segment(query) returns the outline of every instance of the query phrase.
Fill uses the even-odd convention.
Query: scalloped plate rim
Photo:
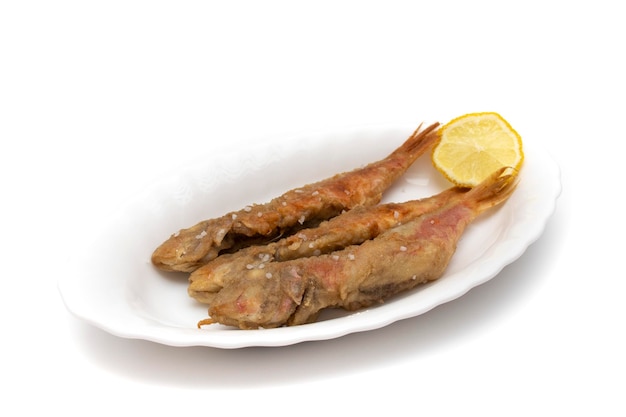
[[[98,234],[91,245],[71,259],[69,271],[58,280],[58,289],[67,308],[73,315],[113,335],[125,338],[146,340],[172,346],[202,346],[228,349],[255,346],[283,346],[302,342],[337,338],[350,333],[375,330],[397,321],[419,315],[437,306],[462,296],[472,288],[493,278],[507,265],[518,259],[532,243],[539,238],[556,207],[556,201],[561,192],[560,169],[550,155],[525,139],[525,162],[520,175],[520,189],[527,181],[538,186],[535,194],[518,198],[514,209],[520,211],[529,210],[533,213],[525,218],[522,225],[506,224],[507,228],[515,228],[515,235],[502,241],[496,240],[488,250],[502,253],[478,256],[468,267],[449,275],[445,274],[440,280],[401,296],[382,305],[336,318],[302,326],[246,331],[225,328],[214,331],[196,330],[191,322],[189,327],[167,324],[148,316],[137,315],[128,297],[121,297],[115,288],[108,294],[110,303],[99,305],[95,297],[100,284],[105,290],[111,289],[97,275],[92,287],[85,270],[89,263],[100,260],[90,251],[95,245],[108,243],[106,234]],[[307,150],[311,152],[330,143],[339,143],[346,147],[356,137],[370,134],[372,142],[379,136],[394,135],[394,144],[398,144],[416,127],[405,124],[385,124],[348,127],[286,135],[249,148],[243,152],[226,152],[219,155],[228,162],[229,158],[259,164],[253,169],[264,170],[292,155]],[[138,196],[125,204],[103,229],[110,230],[128,216],[127,211],[147,210],[141,205],[156,199],[154,194],[165,188],[166,176],[162,176]],[[181,169],[175,177],[184,183],[190,176],[207,174],[202,169],[198,170],[196,164],[219,157],[215,155],[211,157],[203,156],[187,164],[190,169]],[[279,143],[286,151],[268,157],[274,161],[259,160],[269,155],[262,150]],[[373,142],[379,156],[383,158],[391,145]],[[429,294],[419,296],[420,303],[416,306],[407,301],[419,291]],[[236,184],[238,177],[249,175],[244,169],[232,174]],[[451,276],[459,281],[443,285],[439,284],[445,276],[449,281]],[[184,196],[185,203],[194,206],[193,198]],[[204,185],[209,190],[220,183]],[[468,275],[461,278],[455,276],[461,273]],[[537,182],[541,172],[541,185]],[[152,246],[145,250],[151,252]],[[513,195],[520,193],[519,188]]]

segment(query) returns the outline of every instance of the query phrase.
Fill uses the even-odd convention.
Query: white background
[[[626,382],[623,241],[625,229],[621,202],[624,182],[624,15],[617,1],[450,2],[354,1],[240,1],[25,1],[0,2],[0,141],[2,290],[0,295],[2,415],[30,414],[105,415],[121,411],[207,415],[219,412],[323,415],[356,412],[448,415],[624,415]],[[376,331],[279,348],[214,349],[169,347],[145,341],[119,339],[74,318],[65,308],[56,286],[70,256],[111,212],[161,174],[199,155],[238,149],[265,137],[316,129],[389,122],[446,121],[465,112],[497,110],[530,142],[549,151],[561,167],[563,188],[555,212],[541,238],[499,276],[457,300],[422,315]]]

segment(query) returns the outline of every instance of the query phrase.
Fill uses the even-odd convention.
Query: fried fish
[[[438,138],[437,131],[438,123],[434,123],[423,130],[419,127],[402,145],[385,158],[359,169],[339,174],[327,179],[289,191],[265,204],[252,205],[235,212],[228,213],[220,217],[203,221],[191,227],[173,234],[154,251],[151,258],[153,264],[162,270],[191,272],[216,257],[225,250],[244,247],[251,243],[258,243],[259,239],[270,240],[310,222],[319,222],[336,216],[342,212],[360,206],[376,205],[381,199],[383,192],[409,168],[413,162],[427,150]]]
[[[244,329],[268,328],[297,325],[314,322],[322,309],[333,307],[354,310],[383,302],[394,295],[441,277],[456,250],[457,243],[466,228],[474,219],[487,210],[506,201],[516,187],[516,173],[508,172],[511,168],[504,168],[497,171],[480,184],[442,207],[386,231],[370,240],[325,254],[278,262],[269,262],[262,268],[258,267],[242,271],[238,279],[227,280],[211,301],[208,311],[210,317],[199,322],[198,327],[214,323],[219,323]]]
[[[200,302],[209,304],[222,287],[229,281],[238,279],[248,270],[258,268],[262,269],[271,262],[281,262],[294,259],[325,254],[372,239],[389,229],[414,219],[425,213],[441,207],[456,198],[460,198],[468,189],[453,187],[433,196],[401,203],[390,203],[373,206],[361,206],[323,222],[319,226],[301,230],[290,236],[268,244],[251,246],[233,253],[223,254],[194,271],[190,274],[188,292],[190,296]]]

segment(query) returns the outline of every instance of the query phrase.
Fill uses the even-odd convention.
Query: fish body
[[[372,239],[331,253],[279,262],[270,262],[262,268],[253,268],[242,273],[239,279],[229,281],[217,292],[208,309],[210,318],[199,322],[199,326],[212,323],[219,323],[244,329],[267,328],[305,324],[315,321],[320,311],[325,308],[336,307],[353,310],[384,302],[389,297],[441,277],[456,250],[457,243],[467,226],[479,215],[488,209],[507,200],[515,188],[514,174],[507,174],[503,168],[482,183],[459,198],[434,211],[426,213],[408,222],[392,228]]]
[[[315,227],[301,230],[293,235],[265,245],[250,246],[233,253],[223,254],[192,272],[189,277],[189,295],[198,301],[209,304],[220,289],[224,287],[228,281],[239,279],[248,269],[263,268],[271,262],[280,262],[325,254],[367,241],[376,237],[387,230],[414,219],[427,212],[440,208],[452,200],[460,198],[468,190],[454,187],[430,197],[401,203],[390,203],[373,206],[360,206],[324,222]]]
[[[398,148],[385,158],[359,169],[344,173],[289,191],[265,204],[250,205],[238,211],[229,213],[217,218],[203,221],[189,228],[181,230],[171,236],[154,250],[151,259],[153,264],[161,270],[191,272],[219,255],[222,251],[244,247],[262,240],[266,241],[310,223],[317,223],[359,206],[371,206],[380,202],[383,192],[408,169],[417,158],[425,153],[438,138],[437,133],[438,122],[422,130],[421,126]]]

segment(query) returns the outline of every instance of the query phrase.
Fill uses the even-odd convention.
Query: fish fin
[[[400,154],[419,155],[424,153],[425,149],[431,146],[438,140],[439,136],[437,133],[437,129],[440,123],[436,122],[422,130],[423,123],[419,125],[409,138],[396,150],[391,155]]]
[[[476,205],[479,211],[483,211],[491,207],[498,205],[507,200],[516,188],[518,181],[518,171],[510,167],[504,167],[497,170],[479,184],[471,189],[466,195],[468,201]]]

